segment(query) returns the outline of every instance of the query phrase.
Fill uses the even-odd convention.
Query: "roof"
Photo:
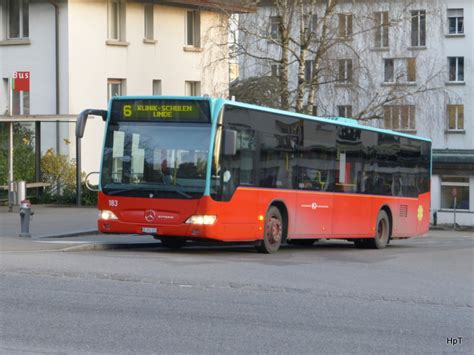
[[[423,141],[431,143],[431,139],[419,136],[412,135],[397,131],[374,127],[362,124],[358,120],[342,117],[327,117],[315,116],[277,109],[260,106],[229,100],[223,100],[225,104],[229,104],[246,108],[259,110],[277,114],[282,114],[296,118],[314,120],[328,123],[337,124],[343,126],[377,132],[390,135]]]
[[[433,149],[433,163],[447,163],[451,164],[460,163],[469,163],[474,164],[474,150],[457,150],[449,149],[441,150]]]
[[[15,115],[11,116],[5,115],[0,115],[0,123],[7,123],[12,122],[16,123],[29,122],[76,122],[77,118],[77,115],[65,114],[57,115],[53,114],[45,115]]]

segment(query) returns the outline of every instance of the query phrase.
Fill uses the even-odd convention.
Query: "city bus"
[[[160,240],[164,247],[178,248],[193,240],[206,240],[253,243],[261,253],[275,253],[283,243],[302,245],[310,245],[321,239],[340,239],[353,242],[357,248],[383,249],[392,240],[422,235],[428,231],[429,223],[431,157],[431,140],[393,131],[365,126],[352,119],[317,117],[209,97],[150,97],[114,97],[110,102],[108,111],[86,109],[78,117],[76,133],[81,138],[88,115],[101,115],[106,123],[98,195],[98,229],[103,233],[146,234]]]

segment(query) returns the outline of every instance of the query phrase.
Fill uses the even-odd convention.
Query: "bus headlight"
[[[99,212],[99,218],[105,220],[116,220],[119,218],[111,211],[107,210],[103,210]]]
[[[193,215],[187,219],[185,223],[187,224],[202,225],[210,225],[214,224],[217,218],[217,216],[213,215]]]

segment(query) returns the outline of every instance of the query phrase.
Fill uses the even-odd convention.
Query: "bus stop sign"
[[[16,91],[30,91],[30,76],[31,76],[29,71],[18,71],[13,73],[13,90]]]

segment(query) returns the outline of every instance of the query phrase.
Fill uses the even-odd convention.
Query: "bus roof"
[[[315,116],[271,108],[250,104],[228,100],[222,100],[221,105],[227,104],[245,108],[259,110],[271,113],[288,115],[297,118],[305,119],[323,122],[361,129],[373,131],[385,134],[404,137],[417,140],[431,142],[431,139],[427,138],[404,133],[387,129],[379,128],[361,124],[357,120],[343,117],[327,117]]]
[[[211,111],[211,116],[214,111],[218,112],[222,106],[227,104],[250,109],[258,110],[266,112],[285,115],[297,118],[324,122],[349,127],[373,131],[385,134],[404,137],[417,140],[431,142],[431,139],[382,128],[378,128],[362,124],[358,121],[354,119],[342,117],[329,117],[315,116],[277,109],[240,102],[236,101],[217,98],[213,98],[208,96],[116,96],[111,99],[110,106],[113,100],[138,99],[152,99],[187,100],[205,100],[210,101]]]

